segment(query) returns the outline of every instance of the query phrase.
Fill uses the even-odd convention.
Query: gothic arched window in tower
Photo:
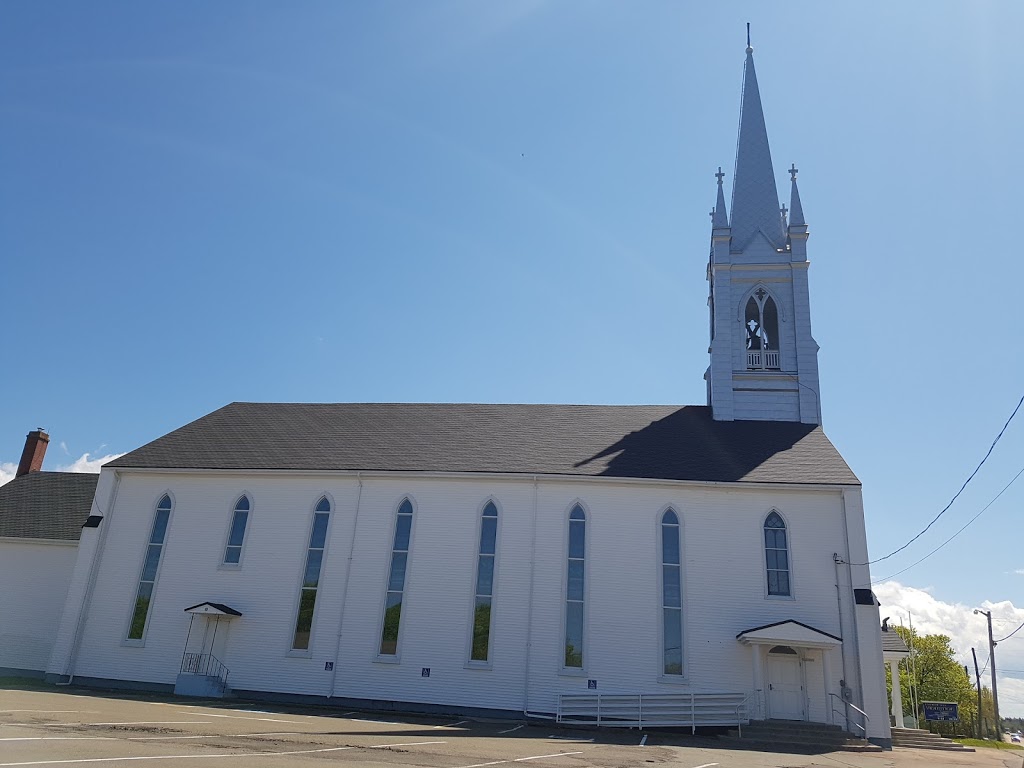
[[[775,301],[763,287],[758,287],[747,301],[744,321],[748,369],[780,369],[778,333],[778,313]]]

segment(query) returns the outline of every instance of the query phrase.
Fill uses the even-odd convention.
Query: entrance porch
[[[749,629],[739,633],[735,638],[742,644],[750,647],[754,689],[750,709],[752,719],[818,722],[846,726],[843,699],[833,691],[832,650],[843,644],[840,638],[794,620],[788,620]]]
[[[207,602],[184,609],[191,616],[179,673],[177,677],[174,692],[178,695],[212,698],[222,698],[230,694],[228,683],[229,670],[222,661],[225,655],[231,620],[240,617],[241,613],[223,604]]]

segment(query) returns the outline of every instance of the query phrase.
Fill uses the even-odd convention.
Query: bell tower
[[[720,167],[717,176],[717,201],[712,214],[712,236],[708,267],[710,323],[710,365],[706,373],[708,400],[715,420],[771,420],[821,424],[817,355],[818,346],[811,334],[806,244],[808,233],[797,186],[797,168],[790,167],[791,197],[789,209],[780,206],[748,32],[730,216],[725,202],[724,175]]]

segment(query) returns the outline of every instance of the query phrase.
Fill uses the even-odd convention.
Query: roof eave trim
[[[80,541],[76,539],[48,538],[21,536],[0,536],[0,542],[26,544],[24,543],[64,546],[78,546]]]
[[[803,490],[820,490],[839,491],[862,487],[860,481],[845,483],[746,481],[675,480],[664,478],[639,478],[596,475],[578,475],[546,473],[454,472],[428,470],[378,470],[247,468],[222,469],[218,468],[142,467],[111,467],[112,470],[129,474],[204,474],[229,476],[259,474],[322,477],[382,478],[399,477],[473,480],[486,479],[514,480],[531,483],[535,481],[556,482],[596,482],[612,484],[661,484],[675,486],[749,488],[783,488]]]

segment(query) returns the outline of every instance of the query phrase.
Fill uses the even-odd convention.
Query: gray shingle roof
[[[98,479],[98,474],[55,472],[31,472],[0,486],[0,537],[76,540],[80,538],[81,528],[89,515]]]
[[[891,629],[881,632],[883,652],[891,652],[909,654],[909,649],[898,633]]]
[[[789,422],[715,422],[706,406],[491,405],[481,404],[320,404],[232,403],[107,464],[111,467],[255,470],[338,470],[540,474],[734,482],[860,484],[857,478],[818,426]]]

